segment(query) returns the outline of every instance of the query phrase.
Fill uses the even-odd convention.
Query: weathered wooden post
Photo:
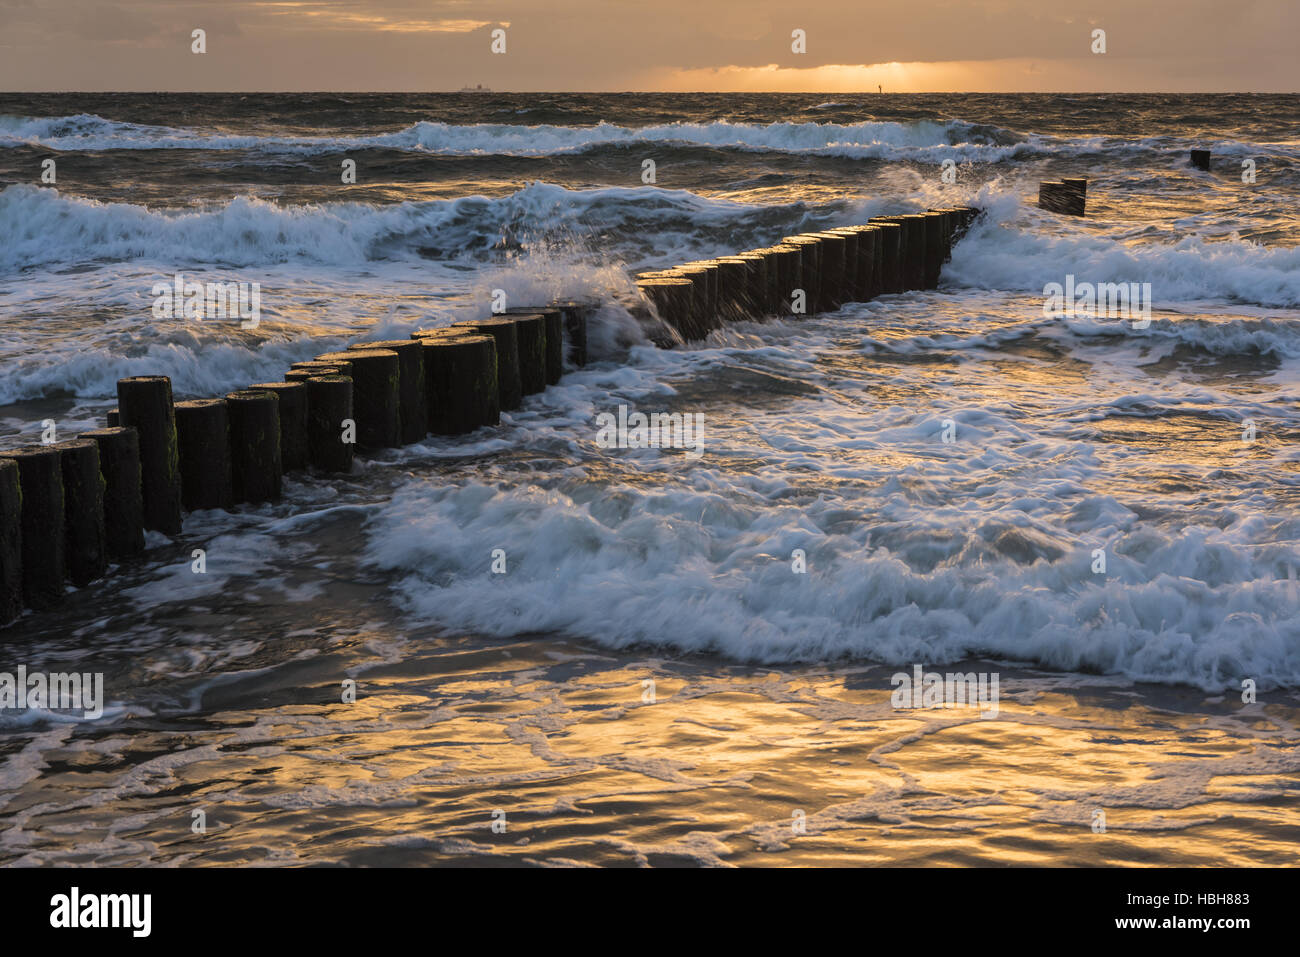
[[[306,379],[308,417],[307,422],[307,440],[310,463],[315,468],[325,472],[348,473],[352,470],[355,442],[355,421],[353,415],[353,383],[350,377],[333,374]]]
[[[566,341],[566,361],[578,368],[585,366],[588,360],[587,339],[587,326],[589,314],[592,308],[590,304],[573,300],[562,300],[552,303],[562,311],[564,319],[564,330]]]
[[[1209,171],[1210,167],[1210,151],[1206,149],[1192,149],[1190,155],[1190,162],[1192,166],[1204,171]]]
[[[832,311],[839,308],[846,300],[845,293],[846,261],[847,241],[843,235],[826,232],[818,232],[811,235],[821,241],[821,311]]]
[[[783,243],[773,247],[773,257],[775,266],[777,302],[776,315],[787,316],[792,315],[793,292],[802,282],[801,268],[802,257],[801,246]]]
[[[104,495],[106,549],[109,559],[120,561],[139,555],[145,548],[143,529],[142,471],[137,430],[126,427],[114,427],[82,433],[81,437],[94,440],[98,446],[101,472],[105,482]]]
[[[545,384],[555,384],[559,382],[563,372],[564,353],[563,332],[563,311],[557,307],[549,306],[541,307],[513,307],[505,310],[501,315],[510,316],[523,316],[538,315],[542,317],[544,326],[545,362]]]
[[[107,569],[104,493],[105,482],[101,474],[98,444],[91,439],[82,437],[57,443],[52,446],[60,456],[62,475],[66,537],[65,550],[68,577],[75,586],[82,587],[103,576]]]
[[[22,589],[24,604],[38,610],[53,607],[63,597],[66,574],[66,535],[61,455],[53,446],[29,446],[0,453],[0,458],[11,459],[18,465],[21,494]]]
[[[821,287],[822,246],[820,240],[810,235],[786,236],[781,244],[797,246],[800,250],[801,275],[798,289],[802,289],[804,296],[804,314],[813,314],[822,310],[821,295],[820,291]]]
[[[181,494],[176,432],[170,378],[163,376],[141,376],[122,379],[117,382],[119,421],[122,426],[136,428],[139,437],[142,477],[142,493],[145,528],[173,535],[181,531]]]
[[[184,508],[188,511],[208,509],[231,509],[233,502],[229,421],[226,400],[219,398],[182,401],[174,404],[178,441],[178,455]]]
[[[280,448],[279,398],[273,391],[242,390],[226,394],[230,432],[233,500],[237,503],[257,504],[279,501],[282,491],[282,464]]]
[[[305,361],[291,364],[290,371],[302,370],[318,375],[329,375],[338,374],[351,376],[351,363],[344,358],[346,352],[332,354],[338,357],[334,362],[326,362],[318,360]]]
[[[903,293],[905,284],[902,269],[902,260],[905,250],[902,240],[902,226],[895,220],[890,220],[882,216],[872,217],[871,225],[881,230],[879,241],[882,253],[881,257],[880,292],[888,295]]]
[[[510,313],[502,315],[515,323],[518,348],[521,391],[525,396],[544,392],[547,383],[545,323],[544,315],[533,313]]]
[[[352,344],[346,352],[368,352],[376,350],[385,350],[397,353],[399,369],[400,444],[409,445],[423,440],[429,431],[427,417],[427,399],[425,393],[425,377],[423,368],[422,351],[418,343],[411,339]]]
[[[280,399],[278,404],[281,442],[281,463],[283,472],[298,471],[308,468],[310,460],[307,432],[308,426],[308,393],[305,381],[259,383],[248,386],[249,391],[271,391]]]
[[[465,330],[461,335],[421,338],[430,406],[429,416],[433,433],[439,435],[460,435],[469,433],[483,426],[498,425],[501,405],[495,337]]]
[[[693,338],[691,321],[693,313],[693,292],[694,284],[691,280],[683,278],[640,279],[636,284],[639,291],[652,306],[660,319],[680,333],[685,340]]]
[[[357,429],[357,442],[362,448],[379,449],[398,447],[401,443],[401,389],[399,357],[395,351],[380,349],[358,350],[336,354],[326,354],[318,358],[324,361],[348,361],[352,366],[350,376],[353,381],[353,408]]]
[[[472,320],[456,322],[451,328],[466,329],[490,336],[495,340],[496,354],[497,380],[500,410],[511,411],[518,409],[522,404],[522,385],[520,373],[517,326],[509,318],[491,318],[484,320]]]

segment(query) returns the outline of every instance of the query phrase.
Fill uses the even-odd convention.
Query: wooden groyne
[[[678,266],[636,274],[636,286],[660,319],[687,341],[697,341],[730,322],[831,311],[849,302],[869,300],[879,295],[935,288],[954,243],[964,235],[980,211],[971,207],[946,207],[908,215],[876,217],[863,224],[785,237],[777,244],[726,257],[685,263]]]
[[[138,376],[119,380],[107,428],[91,430],[72,440],[0,452],[0,627],[16,620],[25,609],[50,609],[62,601],[69,583],[82,587],[145,552],[146,530],[178,535],[184,513],[279,501],[284,475],[307,470],[322,474],[351,472],[355,455],[416,443],[429,435],[456,436],[499,423],[501,411],[518,409],[525,398],[559,381],[564,369],[587,364],[587,324],[594,302],[560,301],[414,332],[409,339],[359,343],[291,365],[282,382],[255,383],[224,396],[175,402],[167,376]],[[943,261],[980,211],[966,206],[874,219],[864,224],[787,237],[773,246],[638,276],[636,285],[657,314],[687,340],[700,340],[725,323],[769,316],[811,314],[885,294],[936,287]]]
[[[72,440],[0,451],[0,627],[14,622],[25,609],[45,610],[59,605],[69,585],[84,586],[145,551],[145,531],[177,535],[185,512],[279,501],[284,475],[309,469],[322,474],[351,472],[355,450],[375,451],[422,441],[427,435],[461,435],[499,422],[500,409],[517,409],[523,398],[559,381],[565,368],[587,364],[586,323],[595,303],[566,301],[543,306],[511,309],[501,315],[413,333],[409,339],[359,343],[291,366],[281,382],[256,383],[221,397],[173,402],[171,381],[163,375],[118,380],[118,406],[108,414],[109,428],[91,430]]]

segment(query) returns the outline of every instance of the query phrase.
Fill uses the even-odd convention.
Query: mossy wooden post
[[[531,316],[542,316],[544,329],[545,363],[545,381],[547,385],[558,383],[563,373],[564,355],[563,328],[563,313],[560,308],[553,306],[541,306],[539,307],[512,307],[499,314],[508,317]],[[524,343],[520,337],[521,361]],[[524,330],[519,330],[519,334],[523,336]]]
[[[717,315],[722,322],[732,322],[739,321],[745,317],[746,290],[745,285],[748,275],[748,266],[744,261],[729,257],[714,259],[710,262],[716,267],[718,288],[717,297]]]
[[[481,427],[499,424],[500,393],[497,381],[496,338],[476,333],[471,330],[465,334],[421,339],[430,403],[430,421],[434,433],[440,435],[461,435]]]
[[[828,231],[843,236],[849,241],[846,250],[846,271],[845,282],[848,301],[862,302],[870,298],[869,284],[872,271],[870,239],[861,236],[865,227],[855,226],[833,228]]]
[[[353,419],[353,383],[350,377],[333,374],[306,379],[308,416],[307,423],[308,452],[311,466],[325,472],[346,473],[352,470],[355,443],[347,441],[349,429],[355,431]]]
[[[233,502],[230,433],[227,402],[220,398],[179,401],[175,406],[183,507],[188,511],[211,509],[231,509]]]
[[[776,315],[787,316],[791,314],[793,290],[798,287],[801,281],[801,247],[794,245],[783,243],[772,247],[775,275]]]
[[[939,224],[940,237],[939,241],[942,252],[942,262],[950,261],[950,257],[955,221],[955,212],[948,208],[931,208],[927,211],[936,217]]]
[[[709,277],[711,272],[716,271],[716,266],[684,265],[672,270],[674,276],[692,281],[692,312],[690,323],[691,334],[685,338],[704,338],[712,327],[712,315],[709,303]]]
[[[280,500],[282,491],[282,470],[280,444],[279,399],[275,393],[264,390],[242,390],[226,394],[230,428],[233,499],[237,503],[261,504]]]
[[[484,320],[470,320],[453,323],[452,328],[467,329],[491,336],[495,340],[499,405],[499,410],[510,411],[518,409],[522,403],[522,391],[519,366],[518,335],[516,325],[508,318],[491,318]]]
[[[797,288],[803,292],[803,314],[813,314],[821,310],[820,280],[822,251],[820,239],[807,235],[785,237],[782,244],[797,246],[801,251],[799,284]]]
[[[869,224],[877,226],[881,231],[878,241],[881,245],[882,255],[881,289],[883,294],[896,294],[905,290],[902,269],[903,246],[902,241],[902,228],[898,222],[882,218],[872,218]]]
[[[543,315],[534,313],[511,313],[501,314],[515,323],[518,348],[521,390],[525,396],[544,392],[547,382],[545,320]]]
[[[417,341],[405,339],[355,344],[348,348],[349,352],[381,349],[396,352],[398,356],[400,377],[400,396],[401,444],[408,445],[422,441],[429,433],[425,387],[425,377],[422,362],[422,352]]]
[[[304,381],[259,383],[247,386],[250,391],[270,391],[278,395],[281,444],[281,463],[283,472],[300,471],[308,467],[310,461],[307,434],[308,400],[307,390]]]
[[[343,374],[339,368],[322,365],[319,369],[302,369],[292,368],[283,376],[284,382],[304,382],[312,377]]]
[[[351,375],[351,363],[345,357],[347,353],[332,353],[336,357],[335,361],[328,362],[317,359],[291,364],[290,370],[305,370],[317,375],[332,375],[336,374]]]
[[[33,609],[40,610],[52,607],[63,598],[66,573],[66,536],[61,454],[52,446],[30,446],[1,453],[0,457],[11,459],[17,463],[22,497],[21,537],[22,557],[22,589],[24,604]]]
[[[78,587],[84,587],[105,574],[107,567],[104,489],[105,483],[101,471],[98,443],[91,439],[81,437],[52,445],[60,455],[64,496],[66,566],[69,580]]]
[[[142,494],[145,528],[175,536],[181,529],[181,488],[175,423],[170,378],[163,376],[143,376],[120,379],[117,384],[120,424],[138,430],[142,475]]]
[[[692,325],[693,313],[693,294],[694,284],[691,280],[683,278],[644,279],[637,282],[637,289],[651,305],[659,318],[678,332],[686,340],[701,338]],[[742,260],[739,267],[743,270],[745,266]]]
[[[704,329],[709,330],[721,327],[722,321],[718,313],[718,264],[713,261],[699,260],[684,264],[679,269],[680,274],[692,279],[697,285],[694,300]]]
[[[22,497],[18,463],[10,459],[0,458],[0,628],[19,618],[23,608],[22,585]]]
[[[400,361],[396,351],[380,349],[359,349],[340,354],[327,354],[321,357],[322,361],[340,360],[350,362],[352,367],[350,375],[353,381],[353,409],[357,427],[357,444],[364,449],[381,449],[401,446],[401,398]]]
[[[587,324],[591,305],[573,300],[563,300],[553,303],[556,307],[561,309],[564,318],[565,352],[565,360],[576,368],[580,368],[586,365],[588,360],[587,341]]]
[[[839,308],[845,300],[844,291],[846,252],[847,244],[844,237],[833,233],[818,232],[809,235],[820,241],[821,262],[819,295],[820,311],[829,311]]]
[[[880,252],[878,247],[879,229],[868,225],[857,226],[857,232],[859,247],[859,288],[863,301],[869,301],[878,294],[879,273],[878,275]]]
[[[142,478],[138,433],[134,428],[114,427],[82,433],[80,437],[94,440],[98,446],[101,474],[105,481],[104,498],[106,549],[110,560],[121,561],[140,555],[145,549],[143,529]]]

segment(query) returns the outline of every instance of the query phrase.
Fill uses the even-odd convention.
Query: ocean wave
[[[944,266],[944,279],[951,284],[974,289],[1027,291],[1041,294],[1048,283],[1064,284],[1068,275],[1074,275],[1076,283],[1150,283],[1154,314],[1175,304],[1204,300],[1273,308],[1300,307],[1300,246],[1265,246],[1236,238],[1210,240],[1196,234],[1172,242],[1146,241],[1135,243],[1081,230],[1055,236],[1035,228],[1024,217],[1040,215],[1024,207],[1016,195],[985,188],[978,201],[988,213],[953,251],[951,262]]]
[[[607,146],[667,145],[680,144],[767,152],[812,153],[869,158],[953,158],[963,161],[996,161],[1038,141],[999,127],[951,121],[831,123],[790,123],[676,122],[635,127],[602,122],[590,126],[491,124],[457,125],[423,120],[398,131],[361,136],[260,136],[124,123],[89,114],[52,118],[0,117],[0,146],[30,145],[59,150],[160,149],[247,150],[312,154],[365,149],[388,149],[454,156],[541,156],[580,152]]]
[[[525,241],[582,244],[589,238],[620,231],[631,242],[638,231],[653,230],[656,244],[686,246],[713,237],[721,244],[737,231],[797,223],[805,210],[803,204],[756,206],[655,187],[575,189],[535,182],[509,196],[494,198],[480,196],[382,205],[349,202],[287,206],[241,196],[222,206],[203,210],[152,210],[146,207],[63,196],[56,191],[24,185],[8,186],[0,195],[0,271],[57,263],[154,259],[173,263],[206,262],[236,265],[261,265],[289,262],[357,264],[381,260],[481,258],[500,246],[516,246]]]
[[[1095,543],[1079,544],[1077,530],[1041,528],[1000,514],[964,515],[941,536],[946,560],[932,568],[918,567],[914,553],[931,565],[938,542],[922,526],[887,533],[843,522],[844,503],[833,497],[801,508],[777,499],[763,503],[758,485],[739,492],[720,476],[695,480],[694,487],[581,489],[497,488],[416,481],[398,493],[371,524],[366,552],[369,562],[396,577],[398,592],[416,619],[501,636],[550,632],[573,634],[618,649],[642,644],[769,664],[864,658],[901,666],[919,661],[940,664],[981,656],[1221,690],[1249,676],[1265,683],[1300,683],[1300,620],[1295,619],[1295,586],[1281,571],[1298,557],[1288,546],[1259,547],[1243,530],[1194,525],[1178,530],[1156,529],[1105,495],[1080,502],[1074,512],[1105,518],[1103,532],[1079,521],[1093,535],[1115,535],[1106,577],[1091,573]],[[808,574],[792,573],[791,556],[799,548],[807,555]],[[493,548],[507,555],[507,574],[490,573]]]

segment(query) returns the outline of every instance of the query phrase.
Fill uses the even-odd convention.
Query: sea
[[[539,865],[1295,865],[1300,823],[1300,97],[1292,95],[483,94],[0,94],[0,449],[103,426],[121,376],[169,375],[177,399],[223,395],[339,347],[484,316],[501,293],[514,305],[590,300],[589,361],[488,429],[361,457],[349,475],[291,474],[279,504],[190,514],[175,539],[151,532],[147,555],[0,631],[0,672],[102,674],[103,714],[37,707],[0,709],[0,865]],[[983,210],[943,267],[939,288],[729,326],[668,350],[651,343],[633,274],[772,244],[792,234],[954,204]],[[156,316],[154,286],[185,280],[259,283],[259,322]],[[598,441],[598,417],[620,409],[697,415],[701,449],[611,448]],[[916,669],[999,678],[996,715],[965,706],[900,707],[895,690]],[[1138,283],[1148,320],[1047,309],[1048,289],[1068,283]],[[1038,209],[1039,182],[1087,177],[1086,218]],[[1194,148],[1211,150],[1209,172],[1188,163]]]

